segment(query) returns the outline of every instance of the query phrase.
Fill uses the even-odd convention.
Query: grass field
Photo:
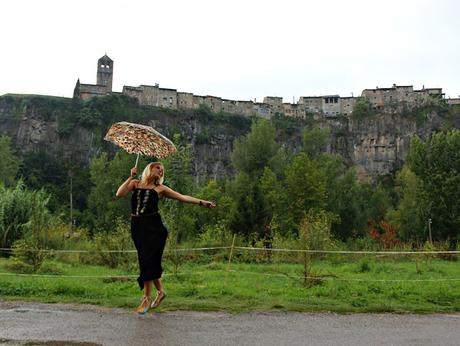
[[[237,312],[277,310],[294,311],[375,312],[460,312],[460,262],[432,259],[419,259],[357,258],[351,261],[325,259],[312,261],[309,275],[316,277],[305,280],[302,265],[283,263],[232,263],[229,269],[224,261],[215,262],[210,255],[205,261],[184,261],[176,269],[170,261],[165,261],[163,279],[168,296],[161,306],[159,311],[176,310],[219,311]],[[112,307],[135,308],[142,296],[135,280],[137,272],[55,260],[46,262],[38,276],[14,273],[10,269],[11,259],[0,258],[0,299],[46,302],[87,303]],[[112,276],[124,276],[120,278],[109,278]]]

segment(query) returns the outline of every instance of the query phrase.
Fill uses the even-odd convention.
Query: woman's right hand
[[[137,174],[137,167],[133,167],[132,169],[131,167],[130,174],[131,178],[134,178]]]

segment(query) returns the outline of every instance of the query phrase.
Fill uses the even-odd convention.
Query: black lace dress
[[[144,289],[144,282],[159,278],[161,277],[162,271],[161,261],[168,234],[167,228],[163,225],[158,209],[158,204],[159,196],[155,189],[143,189],[137,188],[133,190],[131,201],[131,235],[137,250],[140,272],[140,274],[137,280],[141,289]]]

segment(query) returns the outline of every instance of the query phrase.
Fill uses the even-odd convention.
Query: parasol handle
[[[137,154],[136,162],[135,163],[135,164],[136,169],[138,164],[139,158],[139,154]]]

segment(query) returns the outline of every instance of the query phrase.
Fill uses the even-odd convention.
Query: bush
[[[133,246],[131,238],[129,226],[120,218],[116,220],[115,232],[98,233],[94,238],[95,248],[95,259],[96,263],[107,266],[111,268],[116,268],[121,266],[126,269],[129,270],[134,262],[129,260],[133,258],[133,255],[123,251],[133,250]],[[109,251],[116,251],[114,252],[107,252]]]
[[[19,181],[14,189],[9,189],[0,185],[0,247],[9,248],[16,241],[24,237],[30,231],[37,233],[41,232],[47,225],[48,219],[48,214],[47,205],[49,198],[47,194],[42,190],[36,191],[31,191],[27,189],[22,181]]]
[[[298,247],[302,250],[328,250],[334,248],[334,243],[331,234],[331,229],[332,223],[337,217],[331,213],[321,209],[310,209],[306,214],[300,225]],[[307,252],[303,252],[298,254],[299,263],[303,264],[303,270],[302,274],[303,280],[303,284],[308,287],[321,283],[321,278],[315,278],[311,269],[312,258],[325,257],[325,254],[312,254]]]
[[[25,264],[20,271],[24,271],[24,267],[25,268],[29,267],[32,272],[37,272],[40,268],[47,257],[47,252],[41,245],[38,239],[34,237],[30,236],[23,239],[18,240],[14,243],[12,247],[12,251],[14,258],[14,262]]]
[[[308,213],[305,216],[300,225],[299,234],[299,239],[298,248],[305,250],[326,250],[334,248],[334,242],[331,236],[331,227],[332,223],[336,218],[335,214],[319,209],[310,209]]]
[[[371,266],[369,258],[364,257],[364,258],[361,259],[358,264],[357,272],[361,273],[370,272],[371,270]]]

